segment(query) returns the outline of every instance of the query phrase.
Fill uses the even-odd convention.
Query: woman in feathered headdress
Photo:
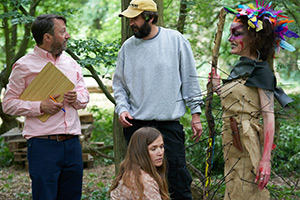
[[[269,193],[266,187],[270,177],[271,166],[270,162],[274,136],[274,96],[284,108],[291,100],[281,89],[276,87],[276,79],[269,66],[267,60],[274,56],[275,50],[284,49],[291,51],[296,49],[286,42],[284,36],[289,37],[300,37],[288,29],[287,24],[291,22],[286,16],[280,15],[281,11],[274,11],[271,7],[271,3],[264,5],[264,2],[260,4],[256,1],[256,6],[251,4],[247,5],[239,5],[237,9],[233,9],[225,7],[226,11],[236,15],[234,20],[231,25],[230,30],[231,34],[228,40],[231,44],[231,53],[236,54],[241,56],[238,62],[234,67],[227,79],[223,81],[224,85],[220,86],[220,77],[213,68],[208,80],[212,77],[212,82],[216,92],[222,98],[223,118],[222,142],[224,147],[226,186],[225,199],[233,200],[246,199],[250,200],[269,199]],[[263,120],[263,124],[259,123],[261,115]]]

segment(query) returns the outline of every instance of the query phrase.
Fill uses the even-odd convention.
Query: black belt
[[[55,140],[59,142],[70,139],[75,137],[79,137],[76,135],[63,134],[59,134],[58,135],[54,135],[38,136],[33,138],[47,139],[54,140]]]

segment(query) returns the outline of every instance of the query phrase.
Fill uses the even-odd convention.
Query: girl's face
[[[228,39],[228,40],[231,44],[231,53],[233,54],[237,54],[237,55],[249,57],[250,55],[250,49],[248,44],[248,40],[246,32],[243,30],[243,26],[244,26],[241,22],[237,22],[235,21],[231,24],[230,31],[230,35]]]
[[[164,146],[163,140],[162,136],[159,136],[157,139],[150,144],[148,146],[148,152],[151,160],[154,166],[159,167],[163,164],[164,152],[165,151]]]

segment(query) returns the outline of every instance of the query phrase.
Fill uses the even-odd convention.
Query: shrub
[[[0,137],[0,168],[5,167],[7,167],[11,165],[13,161],[13,153],[9,151],[8,146],[9,145],[5,142],[3,137]]]
[[[113,120],[114,110],[112,109],[106,109],[100,108],[96,106],[93,106],[90,110],[93,114],[94,118],[94,122],[93,124],[95,128],[92,132],[92,136],[90,140],[90,141],[99,142],[104,142],[105,146],[113,145],[113,134],[112,130],[113,126]],[[114,162],[110,159],[104,158],[103,157],[99,157],[96,161],[96,163],[99,162],[106,164],[111,164]],[[113,151],[111,150],[106,150],[102,152],[109,155],[109,156],[113,156]]]

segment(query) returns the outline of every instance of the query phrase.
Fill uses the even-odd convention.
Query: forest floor
[[[29,174],[25,168],[18,165],[14,165],[7,168],[0,169],[0,200],[27,200],[31,199],[31,186]],[[98,191],[102,188],[106,186],[110,186],[112,181],[114,177],[114,172],[115,170],[114,165],[104,166],[98,165],[91,168],[85,168],[83,178],[83,196],[89,197],[93,191]]]
[[[0,200],[31,200],[31,186],[30,179],[28,171],[23,167],[19,165],[12,165],[12,166],[5,168],[0,169]],[[114,165],[104,166],[99,164],[91,168],[84,168],[83,181],[82,200],[95,199],[109,199],[106,195],[108,188],[111,184],[115,176],[115,169]],[[297,191],[290,192],[292,191],[286,192],[282,191],[281,193],[287,193],[282,195],[277,195],[275,198],[273,194],[271,199],[299,199],[299,191],[297,196],[295,193]],[[272,185],[276,185],[279,189],[276,193],[280,192],[280,188],[286,185],[285,181],[279,177],[273,177],[268,184]],[[294,177],[290,177],[288,181],[291,186],[293,181],[297,189],[298,189],[299,179],[295,179]],[[222,191],[221,193],[217,195],[212,199],[219,200],[223,199]],[[194,196],[197,193],[195,200],[202,199],[200,193],[193,191]]]

